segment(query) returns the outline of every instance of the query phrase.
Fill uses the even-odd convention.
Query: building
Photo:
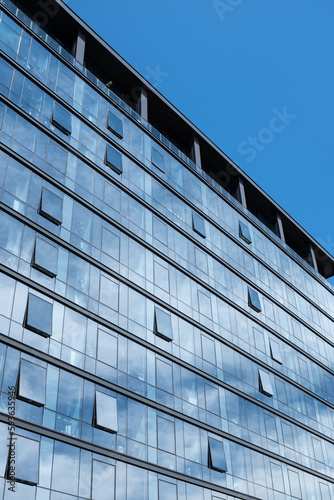
[[[334,274],[334,259],[191,123],[72,12],[61,0],[1,0],[0,37],[0,167],[1,171],[0,254],[1,299],[0,304],[0,498],[8,500],[185,500],[280,499],[334,500],[334,371],[333,288],[326,279]]]

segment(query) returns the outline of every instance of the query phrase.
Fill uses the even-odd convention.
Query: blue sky
[[[67,0],[68,5],[121,55],[231,158],[298,222],[329,251],[334,255],[333,197],[332,193],[334,176],[332,147],[334,127],[334,66],[333,62],[334,32],[334,0],[194,0],[135,0],[109,1]],[[274,118],[283,115],[283,121]]]

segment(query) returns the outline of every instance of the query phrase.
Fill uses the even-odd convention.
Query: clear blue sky
[[[298,222],[329,251],[334,254],[333,198],[334,162],[333,148],[334,118],[334,0],[162,0],[132,0],[110,1],[66,0],[69,6],[121,55],[231,158]],[[286,117],[282,120],[274,119],[281,114]]]

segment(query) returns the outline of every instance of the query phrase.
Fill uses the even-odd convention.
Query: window
[[[95,405],[93,419],[93,425],[97,428],[108,431],[114,432],[118,432],[117,400],[117,399],[113,397],[103,393],[96,391],[95,394]]]
[[[198,234],[204,238],[206,238],[205,226],[204,219],[195,212],[193,212],[193,230],[198,233]]]
[[[24,327],[44,336],[50,336],[52,332],[52,304],[32,294],[29,294],[28,297],[27,307],[25,316]]]
[[[280,351],[279,346],[279,344],[275,341],[271,339],[270,340],[270,346],[271,358],[278,363],[282,364],[282,360]]]
[[[38,213],[49,220],[56,225],[60,225],[62,222],[62,214],[63,202],[61,198],[48,190],[49,189],[43,188],[42,191],[40,203]]]
[[[116,173],[120,174],[123,172],[122,159],[122,155],[115,149],[109,144],[107,144],[105,161],[106,165],[113,169]]]
[[[259,370],[259,388],[260,392],[261,392],[267,396],[272,397],[273,395],[273,391],[271,383],[269,374],[268,373],[261,370]]]
[[[208,444],[208,467],[219,472],[226,472],[227,470],[226,460],[225,456],[224,447],[222,442],[215,439],[209,437]]]
[[[121,119],[120,119],[113,113],[109,109],[108,115],[107,128],[120,138],[123,138],[123,123]]]
[[[67,135],[71,135],[71,114],[62,107],[57,103],[55,102],[54,104],[52,116],[51,123],[60,130]]]
[[[93,466],[92,489],[92,500],[114,500],[115,496],[115,466],[97,460],[93,460]]]
[[[18,380],[18,398],[29,402],[39,406],[44,406],[46,398],[46,369],[37,365],[22,359],[20,365]]]
[[[6,479],[12,480],[30,485],[37,485],[39,481],[39,442],[20,436],[16,436],[15,444],[15,459],[11,459],[9,447],[9,451],[6,470]]]
[[[43,273],[53,278],[57,275],[58,249],[46,241],[36,237],[35,246],[32,257],[31,266]]]
[[[261,306],[258,294],[257,292],[250,288],[248,288],[248,305],[257,312],[261,312]]]
[[[153,147],[152,148],[152,164],[156,166],[158,168],[163,172],[165,171],[164,162],[164,158],[163,154]]]
[[[155,308],[154,331],[155,334],[160,337],[167,341],[173,341],[173,333],[172,329],[171,316],[167,313],[157,308]]]
[[[239,235],[246,243],[250,244],[252,240],[251,239],[249,228],[244,223],[240,222],[239,223]]]

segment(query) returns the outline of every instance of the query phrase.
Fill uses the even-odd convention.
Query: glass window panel
[[[162,171],[164,172],[165,171],[164,162],[164,157],[162,153],[153,147],[152,148],[152,163]]]
[[[105,161],[106,165],[113,169],[116,173],[121,174],[123,171],[122,160],[122,156],[120,152],[119,152],[115,149],[109,144],[107,144]]]
[[[117,365],[117,359],[118,341],[117,337],[100,330],[98,332],[98,340],[97,359],[109,365],[116,367]]]
[[[17,198],[25,202],[27,201],[28,197],[31,176],[31,172],[15,161],[10,159],[9,167],[7,172],[5,185],[5,189],[12,194]]]
[[[63,202],[61,198],[48,190],[49,189],[43,188],[42,191],[39,209],[39,213],[46,218],[55,224],[59,226],[62,222],[62,218]]]
[[[271,397],[273,396],[273,391],[269,374],[268,373],[261,370],[259,370],[259,390],[264,394]]]
[[[257,312],[259,312],[262,310],[258,294],[257,292],[250,288],[248,288],[248,302],[249,306]]]
[[[159,488],[158,500],[177,500],[177,486],[174,484],[165,481],[159,480],[158,486]]]
[[[76,447],[57,441],[56,440],[54,448],[53,468],[52,481],[52,489],[69,494],[77,495],[79,474],[79,463],[80,449]]]
[[[41,406],[45,405],[46,395],[46,369],[22,359],[20,365],[19,376],[18,397],[27,401],[35,404]]]
[[[109,279],[102,275],[101,274],[100,283],[100,302],[105,305],[115,310],[118,310],[118,300],[119,284]]]
[[[282,467],[279,465],[274,463],[270,463],[271,473],[273,484],[273,486],[274,490],[279,491],[284,493],[285,491],[284,481]]]
[[[93,467],[92,490],[92,500],[114,500],[115,496],[115,468],[113,465],[107,464],[93,459]]]
[[[198,234],[204,238],[206,238],[205,224],[204,219],[195,212],[193,212],[193,230],[198,233]]]
[[[108,230],[104,227],[102,230],[102,252],[106,253],[108,255],[117,260],[119,260],[120,254],[120,238],[112,232]]]
[[[202,348],[203,358],[207,361],[213,364],[217,363],[216,362],[215,347],[215,342],[211,339],[202,334],[201,338],[202,344]]]
[[[108,115],[108,129],[115,133],[119,138],[123,138],[123,124],[122,120],[109,110]]]
[[[215,439],[209,437],[208,444],[208,467],[215,470],[219,472],[227,472],[227,467],[224,449],[223,443]]]
[[[117,400],[117,399],[113,397],[103,393],[96,391],[95,394],[95,408],[94,423],[95,427],[99,428],[113,432],[118,432]]]
[[[218,389],[207,384],[204,384],[205,388],[205,394],[206,406],[207,410],[218,415],[220,415],[219,394],[219,393]]]
[[[25,319],[24,326],[29,329],[44,336],[50,336],[52,333],[52,304],[32,294],[29,294]]]
[[[239,235],[246,243],[250,244],[252,240],[251,239],[249,228],[245,224],[240,221],[239,224]]]
[[[9,453],[6,474],[7,478],[15,478],[16,481],[32,485],[37,485],[39,481],[39,442],[20,436],[16,436],[15,447],[15,459],[12,460]]]
[[[175,453],[175,433],[174,422],[158,416],[158,448],[173,454]]]
[[[71,133],[72,128],[71,123],[71,114],[62,107],[57,103],[55,101],[54,105],[52,117],[52,121],[51,119],[52,124],[60,130],[67,135],[70,135]]]
[[[282,359],[280,351],[279,344],[275,341],[272,339],[270,339],[270,346],[271,356],[273,360],[281,364],[282,364]]]
[[[154,333],[162,338],[167,341],[173,341],[173,332],[172,330],[171,315],[157,308],[155,308],[155,316],[154,329]]]
[[[148,408],[144,405],[140,403],[130,399],[128,399],[128,437],[135,440],[143,443],[147,443],[148,417]]]
[[[37,237],[35,242],[35,246],[32,258],[31,266],[45,274],[53,278],[57,275],[58,253],[58,248],[43,240]]]
[[[290,487],[291,495],[294,497],[298,498],[302,498],[300,486],[299,474],[295,471],[288,469],[288,474]],[[326,496],[325,498],[322,500],[325,500]],[[328,498],[330,498],[329,495]]]
[[[172,367],[171,365],[159,359],[156,360],[157,382],[157,386],[158,388],[163,390],[172,394],[173,392],[173,386]]]
[[[60,371],[57,411],[72,418],[76,419],[80,419],[82,412],[83,379],[75,375],[63,370]]]

